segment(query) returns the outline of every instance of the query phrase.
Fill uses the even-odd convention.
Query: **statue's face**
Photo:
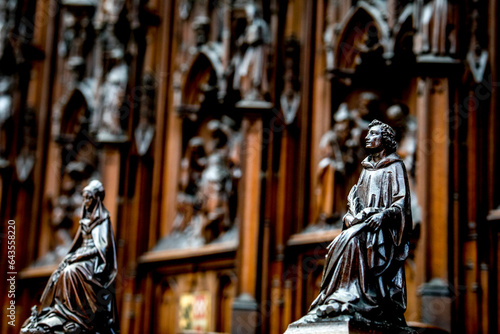
[[[382,149],[382,132],[380,126],[374,126],[369,129],[369,130],[367,135],[365,139],[366,141],[366,148],[371,149]]]
[[[91,194],[85,191],[82,195],[83,197],[83,203],[84,207],[86,210],[90,210],[93,204],[93,200]]]

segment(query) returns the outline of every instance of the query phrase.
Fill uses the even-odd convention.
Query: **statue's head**
[[[82,191],[84,209],[88,210],[92,210],[95,206],[98,201],[103,201],[105,194],[104,188],[101,182],[97,180],[92,180]]]
[[[395,139],[396,134],[394,130],[388,125],[382,122],[377,120],[373,120],[369,125],[369,129],[368,133],[366,137],[366,147],[369,151],[374,153],[379,152],[383,150],[388,154],[395,152],[397,147],[397,143]]]
[[[245,11],[248,23],[252,23],[254,19],[258,19],[262,18],[262,12],[260,7],[253,3],[248,3],[245,7]]]

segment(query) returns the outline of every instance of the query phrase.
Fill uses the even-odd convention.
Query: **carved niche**
[[[8,164],[7,158],[9,151],[9,144],[11,136],[10,131],[9,122],[10,124],[13,114],[13,108],[12,93],[13,77],[11,76],[0,75],[0,169],[6,167]]]
[[[179,116],[182,121],[182,155],[177,195],[176,216],[172,224],[172,231],[158,243],[154,250],[195,247],[210,243],[237,239],[237,230],[235,223],[238,200],[237,195],[238,184],[241,174],[240,154],[242,138],[239,129],[240,120],[230,113],[221,94],[224,86],[223,49],[219,40],[213,41],[208,33],[214,28],[207,12],[199,11],[199,6],[191,9],[200,15],[192,17],[191,26],[194,46],[186,47],[190,55],[188,61],[180,65],[180,72],[176,73],[176,89],[174,102]]]
[[[283,81],[284,81],[284,85],[282,93],[280,97],[280,102],[281,110],[283,114],[283,118],[286,125],[292,124],[296,119],[301,100],[299,74],[300,45],[298,39],[294,36],[287,38],[285,44],[285,61]]]
[[[22,2],[15,0],[8,0],[0,2],[0,171],[15,160],[23,141],[23,125],[25,120],[31,116],[29,109],[26,105],[30,78],[33,62],[43,59],[43,52],[31,44],[34,35],[32,23],[34,13]]]
[[[317,186],[315,190],[316,208],[314,222],[323,228],[325,223],[336,225],[345,211],[347,203],[347,192],[356,181],[360,171],[359,166],[365,153],[364,146],[364,139],[367,133],[369,123],[376,118],[380,118],[380,101],[378,95],[371,91],[353,92],[339,107],[333,116],[331,129],[322,136],[320,143],[320,161],[316,170]]]
[[[127,10],[124,0],[103,0],[98,4],[94,25],[98,35],[97,56],[98,61],[96,75],[97,84],[95,96],[96,102],[96,108],[91,121],[91,131],[99,142],[122,142],[128,140],[122,125],[127,113],[126,95],[129,78],[129,62],[128,47],[131,34],[131,23],[126,15]]]
[[[246,26],[243,32],[236,40],[237,51],[232,60],[234,68],[233,89],[239,91],[243,100],[252,101],[257,101],[266,100],[269,92],[268,72],[268,61],[271,41],[269,25],[263,18],[261,8],[252,2],[245,4]]]
[[[486,21],[487,23],[487,7],[483,4],[477,1],[472,3],[473,5],[472,11],[470,19],[471,25],[470,39],[468,52],[466,57],[466,61],[473,80],[476,83],[480,83],[485,79],[485,75],[487,72],[487,68],[489,61],[489,54],[487,50],[488,40],[488,35]]]
[[[329,69],[350,73],[354,73],[358,67],[369,68],[376,66],[384,65],[384,61],[391,56],[391,49],[389,41],[389,28],[383,15],[384,11],[378,9],[379,8],[364,1],[359,1],[357,5],[351,8],[342,22],[338,29],[338,36],[334,33],[330,33],[326,35],[330,40],[326,40],[327,45],[335,45],[335,50],[334,55],[327,54],[327,59],[334,58],[328,62],[335,67]]]
[[[313,221],[321,224],[338,222],[346,208],[346,189],[350,189],[360,174],[359,166],[365,154],[364,143],[369,123],[375,119],[383,120],[397,129],[401,154],[408,166],[409,174],[414,176],[416,135],[416,123],[414,117],[410,115],[406,106],[398,101],[405,94],[396,87],[389,92],[383,91],[380,86],[392,87],[394,78],[406,75],[416,60],[415,50],[422,24],[422,11],[425,6],[436,8],[438,15],[442,15],[442,3],[415,1],[389,2],[372,0],[355,2],[350,8],[340,8],[333,3],[328,3],[324,37],[327,70],[331,73],[333,105],[338,107],[332,111],[332,127],[323,137],[320,142],[320,162],[316,171],[315,203]],[[416,203],[414,216],[418,217],[418,203]]]
[[[144,75],[140,98],[140,103],[139,122],[134,132],[135,141],[137,152],[140,156],[145,156],[149,151],[153,141],[155,130],[155,116],[154,104],[155,106],[156,80],[152,73],[147,73]]]
[[[74,227],[78,225],[82,200],[81,193],[83,187],[91,177],[97,177],[98,159],[97,143],[90,133],[90,121],[95,110],[95,102],[96,80],[94,76],[95,63],[93,55],[95,50],[96,32],[92,23],[96,7],[96,3],[88,1],[63,1],[61,8],[60,24],[61,28],[58,44],[58,53],[64,86],[63,93],[54,106],[52,122],[52,135],[60,153],[60,159],[59,172],[60,182],[57,196],[48,200],[47,204],[51,213],[49,221],[51,233],[51,238],[48,252],[36,260],[33,266],[39,266],[57,264],[69,250],[74,232]]]
[[[183,157],[180,163],[180,172],[177,196],[177,213],[174,220],[171,234],[161,240],[157,246],[157,250],[174,248],[197,247],[208,243],[232,240],[237,234],[235,223],[237,204],[237,194],[238,182],[241,176],[240,161],[241,137],[238,126],[236,121],[225,115],[214,117],[210,115],[205,115],[194,123],[186,119],[189,125],[183,128],[194,128],[198,130],[185,133],[183,141],[187,141],[185,145]]]
[[[445,0],[433,0],[429,1],[417,0],[415,6],[415,12],[414,16],[417,26],[416,41],[414,51],[417,54],[430,54],[436,56],[456,55],[457,51],[458,35],[457,31],[458,25],[458,5],[455,1]]]
[[[21,182],[26,182],[31,176],[35,164],[36,154],[36,146],[37,132],[35,111],[31,108],[27,108],[24,115],[22,139],[19,151],[16,160],[16,169],[17,179]]]
[[[88,131],[88,124],[95,109],[95,98],[96,82],[92,72],[93,67],[92,55],[95,39],[95,32],[92,23],[95,7],[87,2],[80,3],[61,7],[61,19],[62,33],[59,40],[58,49],[58,54],[63,65],[65,82],[63,93],[54,107],[52,133],[59,142],[70,142],[74,140],[76,135],[83,130]]]
[[[7,159],[10,152],[9,148],[11,144],[11,140],[13,136],[11,132],[12,126],[10,126],[14,112],[13,97],[13,92],[15,88],[16,76],[15,70],[17,63],[15,55],[15,51],[11,42],[11,34],[15,28],[16,22],[16,17],[17,1],[13,0],[0,2],[0,169],[7,167],[9,163]]]

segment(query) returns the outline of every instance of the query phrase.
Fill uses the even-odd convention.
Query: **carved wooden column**
[[[104,204],[109,211],[114,231],[118,232],[117,224],[118,220],[118,213],[120,197],[119,193],[121,162],[121,155],[118,147],[109,146],[105,146],[100,153],[101,171],[103,185],[106,190],[104,201]]]
[[[243,198],[238,215],[240,219],[240,243],[238,251],[238,296],[233,304],[232,327],[232,333],[237,334],[256,333],[260,325],[258,281],[260,267],[259,260],[259,252],[261,244],[261,177],[263,146],[263,119],[265,114],[270,111],[271,103],[252,101],[253,102],[242,101],[236,105],[237,112],[243,113],[242,130],[243,139],[242,156],[242,175],[240,193],[240,198]]]
[[[417,251],[419,268],[425,268],[423,279],[424,283],[420,291],[422,300],[421,307],[422,322],[432,324],[449,330],[451,323],[451,316],[452,298],[449,279],[449,249],[448,245],[449,235],[449,195],[448,191],[449,155],[448,133],[449,87],[447,78],[424,78],[419,83],[419,95],[417,99],[418,131],[418,150],[419,162],[417,166],[417,191],[419,200],[422,199],[422,239]]]

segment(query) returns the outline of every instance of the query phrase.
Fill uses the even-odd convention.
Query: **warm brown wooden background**
[[[270,42],[265,71],[269,79],[268,106],[245,108],[238,104],[240,98],[232,83],[238,50],[237,41],[245,26],[245,0],[123,0],[118,36],[125,36],[127,71],[120,125],[126,138],[120,143],[100,141],[90,133],[82,136],[82,116],[95,112],[98,95],[83,96],[68,62],[72,55],[64,55],[64,46],[79,55],[86,66],[83,74],[100,90],[108,68],[100,62],[100,44],[95,15],[106,1],[16,0],[12,11],[0,7],[11,20],[2,36],[0,79],[11,80],[10,88],[0,94],[11,102],[11,117],[1,125],[0,157],[6,161],[0,169],[1,243],[0,282],[7,282],[7,220],[16,220],[16,328],[10,327],[2,315],[1,333],[17,333],[39,297],[57,262],[37,266],[33,263],[52,253],[58,244],[58,227],[54,227],[54,209],[61,197],[75,199],[81,183],[92,175],[101,178],[117,241],[119,272],[116,289],[122,333],[178,333],[179,301],[181,293],[208,292],[211,297],[210,332],[282,334],[290,322],[302,317],[318,291],[326,245],[339,233],[338,225],[318,225],[318,166],[322,157],[321,138],[334,125],[332,119],[341,102],[356,110],[361,93],[368,91],[379,95],[381,112],[395,102],[405,104],[417,124],[414,192],[418,198],[421,216],[406,268],[408,291],[407,320],[437,326],[454,333],[498,333],[500,314],[500,180],[498,26],[499,3],[495,0],[388,0],[384,1],[326,0],[310,1],[288,0],[256,1],[269,28]],[[190,139],[199,135],[208,146],[211,140],[206,124],[225,115],[231,117],[237,125],[229,137],[241,146],[233,163],[241,170],[231,221],[238,230],[232,240],[179,249],[154,248],[173,232],[178,209],[179,181],[185,173],[181,165]],[[284,124],[281,97],[289,91],[300,97],[296,117]],[[154,137],[146,153],[139,152],[136,130],[142,122],[154,129]],[[65,13],[73,13],[77,23],[87,22],[90,30],[70,35]],[[82,163],[92,171],[75,178],[66,168],[69,162]],[[192,27],[208,18],[203,41]],[[148,107],[138,93],[148,90],[154,95]],[[377,35],[377,48],[366,49],[370,34]],[[2,311],[9,305],[6,291],[0,291]],[[72,236],[77,226],[77,219],[64,230]],[[35,159],[32,170],[19,156]]]

